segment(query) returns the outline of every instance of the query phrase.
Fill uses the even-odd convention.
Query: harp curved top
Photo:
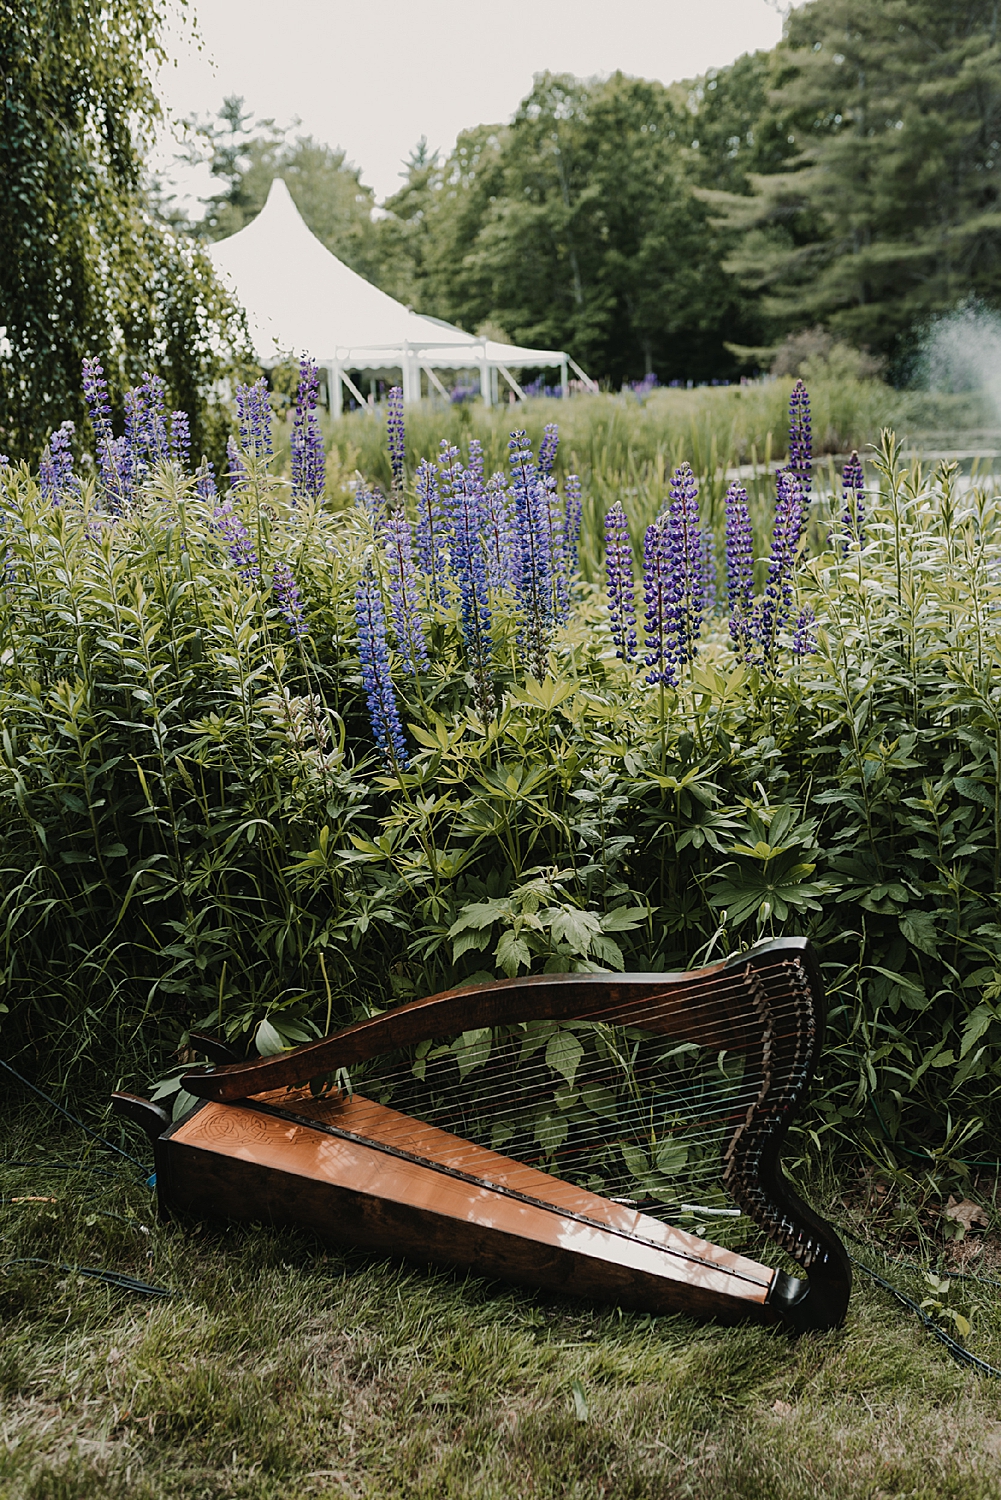
[[[742,954],[703,969],[678,973],[568,974],[533,976],[464,986],[404,1005],[284,1053],[187,1073],[181,1085],[195,1097],[227,1103],[280,1087],[295,1088],[325,1073],[427,1040],[472,1029],[535,1020],[586,1019],[633,1026],[710,1047],[748,1052],[760,1045],[761,1032],[742,997],[727,985],[752,963],[757,970],[785,964],[794,956],[808,972],[819,1010],[817,1021],[822,1030],[822,987],[815,956],[806,939],[795,937],[763,943]]]

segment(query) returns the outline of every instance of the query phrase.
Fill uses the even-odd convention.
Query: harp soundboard
[[[142,1123],[153,1140],[160,1205],[166,1212],[306,1226],[334,1243],[468,1269],[514,1282],[655,1313],[682,1312],[729,1321],[750,1317],[800,1330],[834,1327],[844,1319],[851,1288],[850,1262],[835,1230],[801,1200],[782,1171],[779,1153],[813,1076],[823,1037],[825,1000],[816,957],[805,939],[783,939],[708,968],[680,974],[554,975],[469,986],[407,1004],[277,1056],[238,1061],[212,1038],[199,1043],[216,1066],[186,1074],[181,1083],[200,1102],[173,1124],[159,1107],[130,1094],[112,1096],[117,1111]],[[712,1221],[716,1238],[745,1239],[752,1225],[784,1253],[803,1276],[762,1264],[735,1244],[715,1244],[702,1220]]]

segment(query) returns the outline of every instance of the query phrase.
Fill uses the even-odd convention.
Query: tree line
[[[813,0],[790,13],[781,43],[692,81],[668,86],[618,73],[598,81],[542,73],[508,124],[470,127],[447,154],[414,148],[398,191],[375,214],[376,199],[342,151],[255,120],[236,99],[192,137],[220,185],[198,224],[180,221],[140,187],[135,149],[107,122],[156,111],[135,59],[134,36],[158,36],[154,0],[110,0],[104,11],[119,18],[119,52],[89,96],[76,87],[97,33],[86,21],[97,0],[64,0],[61,6],[87,34],[75,63],[63,28],[54,84],[50,42],[40,48],[20,115],[0,146],[0,225],[15,222],[24,199],[49,202],[23,243],[34,322],[8,310],[19,270],[0,271],[8,344],[21,361],[0,354],[0,436],[18,391],[42,389],[23,367],[53,370],[104,329],[120,334],[123,366],[142,342],[176,350],[185,337],[201,352],[185,379],[206,388],[218,346],[201,335],[215,320],[238,342],[232,310],[208,296],[204,265],[189,242],[231,234],[261,209],[273,176],[281,174],[311,230],[350,266],[419,311],[525,344],[567,348],[592,374],[616,384],[654,372],[663,381],[726,378],[769,362],[771,349],[795,330],[816,327],[882,360],[895,378],[903,377],[924,320],[969,298],[1001,302],[1001,73],[996,0]],[[148,247],[118,260],[81,233],[81,214],[122,249],[121,213],[112,202],[131,204],[132,244]],[[159,285],[144,272],[166,235],[172,242]],[[92,290],[110,262],[117,278],[109,293]],[[84,160],[89,148],[108,167],[99,174]],[[26,16],[40,17],[56,0],[41,0]],[[51,313],[57,303],[71,312],[69,325]],[[60,407],[50,372],[48,406]]]

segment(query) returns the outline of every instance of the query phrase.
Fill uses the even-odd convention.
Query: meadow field
[[[1001,1439],[992,1377],[953,1362],[936,1331],[992,1366],[1001,1361],[996,1208],[1001,970],[998,642],[1001,554],[990,411],[974,401],[820,378],[811,384],[812,429],[789,417],[792,382],[534,402],[522,409],[420,408],[399,428],[382,408],[330,423],[306,402],[296,420],[274,421],[264,387],[245,387],[226,477],[189,462],[151,387],[129,468],[108,427],[93,471],[52,445],[39,472],[2,469],[6,551],[0,602],[0,838],[5,876],[0,988],[4,1073],[0,1496],[482,1495],[995,1496]],[[144,1146],[106,1110],[111,1087],[153,1090],[172,1108],[195,1025],[265,1054],[460,981],[556,971],[681,969],[781,934],[808,934],[820,948],[830,1005],[828,1048],[786,1160],[807,1194],[844,1232],[857,1259],[923,1307],[927,1327],[861,1270],[846,1329],[802,1338],[618,1313],[427,1269],[328,1251],[306,1235],[155,1220]],[[651,610],[653,563],[677,552],[680,516],[696,518],[673,612]],[[540,1141],[568,1104],[557,1067]],[[545,556],[524,571],[524,510]],[[455,1086],[474,1089],[477,1063],[465,1060]]]

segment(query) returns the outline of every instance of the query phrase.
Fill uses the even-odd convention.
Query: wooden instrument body
[[[145,1101],[117,1095],[117,1108],[144,1123],[153,1140],[161,1207],[196,1215],[303,1225],[335,1243],[465,1268],[511,1281],[660,1313],[679,1311],[729,1321],[749,1317],[799,1328],[834,1326],[844,1318],[852,1279],[847,1256],[833,1229],[802,1203],[780,1172],[779,1151],[812,1074],[823,1031],[823,998],[815,958],[803,940],[784,940],[707,970],[679,975],[562,975],[470,987],[413,1003],[288,1053],[186,1075],[183,1086],[205,1100],[174,1125]],[[805,1283],[640,1212],[355,1094],[312,1097],[301,1086],[317,1076],[431,1039],[506,1022],[583,1019],[622,1025],[745,1054],[755,1097],[734,1125],[723,1154],[722,1181],[739,1205],[810,1274]]]

